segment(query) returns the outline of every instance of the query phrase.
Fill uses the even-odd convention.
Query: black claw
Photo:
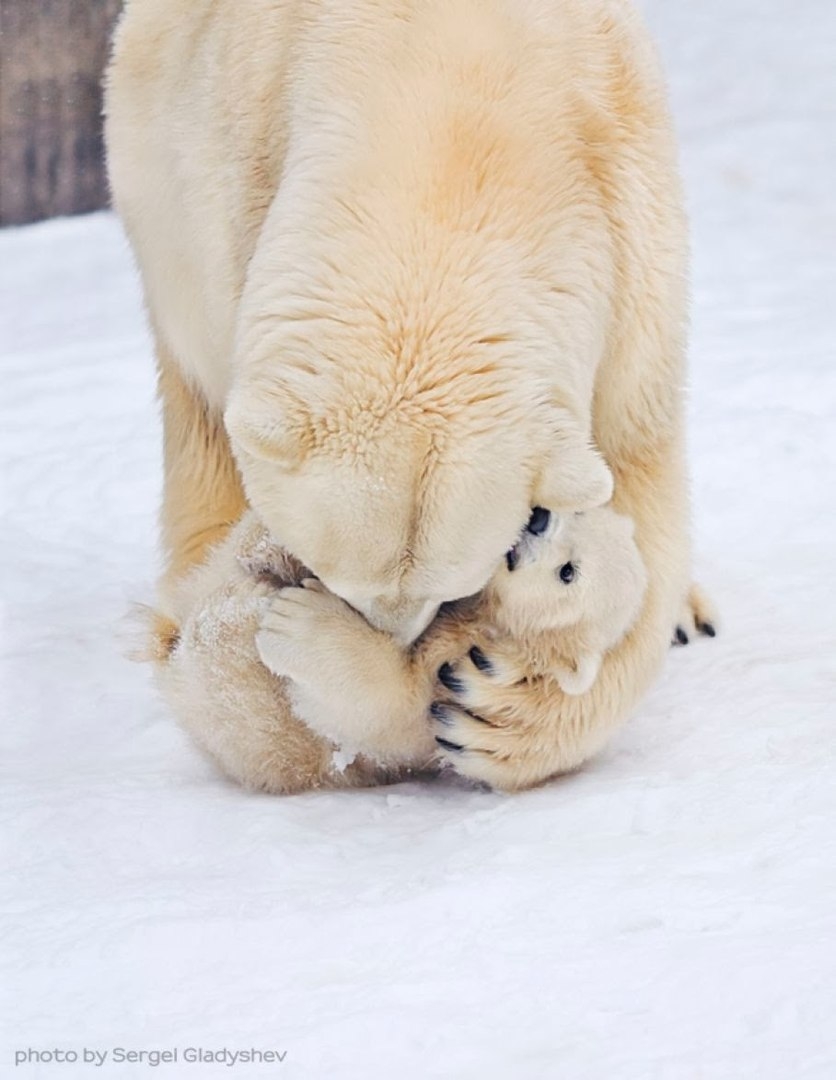
[[[451,723],[451,719],[448,713],[445,705],[441,702],[433,702],[430,707],[430,715],[437,721],[446,724]]]
[[[464,749],[463,746],[454,743],[440,737],[436,737],[435,740],[438,745],[449,751],[460,752]]]
[[[675,639],[674,644],[683,646],[689,644],[689,639],[687,634],[681,626],[677,626],[675,632]]]
[[[459,694],[463,692],[465,688],[464,683],[456,675],[450,663],[444,663],[439,669],[437,674],[440,682],[449,690],[454,693]]]
[[[702,623],[698,622],[696,625],[699,632],[709,637],[714,638],[717,632],[715,626],[711,623],[704,622]]]
[[[469,651],[469,656],[472,662],[477,669],[483,672],[491,672],[493,668],[491,661],[478,646],[473,646]]]

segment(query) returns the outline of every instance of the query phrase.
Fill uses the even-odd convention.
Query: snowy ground
[[[698,572],[722,604],[723,636],[674,653],[656,690],[603,756],[580,774],[516,798],[436,784],[278,800],[246,794],[220,779],[180,734],[153,695],[146,670],[122,659],[121,618],[130,601],[150,597],[160,460],[150,361],[136,284],[116,222],[105,215],[0,234],[2,369],[3,528],[2,757],[5,828],[13,869],[2,877],[5,1038],[0,1077],[390,1078],[559,1078],[566,1080],[829,1080],[836,1076],[836,861],[834,857],[836,685],[836,484],[836,122],[836,10],[830,0],[647,0],[646,6],[667,60],[682,139],[695,239],[692,429]],[[14,1065],[13,1049],[260,1048],[287,1052],[282,1065],[146,1065]]]

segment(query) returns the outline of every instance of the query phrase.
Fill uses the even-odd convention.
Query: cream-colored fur
[[[512,683],[526,677],[554,677],[565,694],[583,694],[592,687],[605,654],[615,647],[632,627],[639,616],[648,578],[634,537],[633,521],[605,507],[593,511],[553,517],[542,535],[525,531],[513,549],[513,558],[493,576],[486,589],[486,621],[495,623],[500,632],[520,645],[520,661],[505,680]]]
[[[502,736],[481,779],[521,787],[576,764],[595,750],[648,686],[658,668],[687,590],[689,561],[682,407],[686,243],[674,149],[662,83],[643,29],[623,0],[214,0],[129,0],[118,32],[107,95],[109,161],[114,196],[140,266],[158,353],[167,437],[164,525],[169,562],[160,600],[165,614],[184,571],[224,535],[247,499],[281,543],[377,627],[408,643],[427,625],[440,603],[480,590],[535,505],[575,511],[607,502],[612,481],[592,442],[613,470],[613,506],[631,516],[650,582],[636,629],[608,654],[591,692],[578,696],[538,679],[486,693],[481,716]]]
[[[410,757],[407,751],[389,763],[342,752],[336,742],[321,737],[295,716],[291,707],[288,681],[269,672],[261,662],[256,647],[256,635],[280,587],[300,585],[308,571],[272,541],[251,512],[214,548],[205,562],[180,578],[171,590],[167,618],[156,617],[151,632],[157,681],[166,700],[192,737],[232,778],[251,788],[288,795],[320,787],[360,786],[403,778],[411,765],[420,766],[432,759],[431,739],[425,738],[425,754]]]
[[[346,750],[390,763],[424,761],[428,745],[426,725],[431,703],[435,738],[457,771],[467,759],[483,757],[481,749],[457,742],[460,714],[472,719],[497,687],[508,689],[527,679],[553,683],[565,693],[581,695],[592,687],[604,656],[628,633],[639,615],[647,579],[629,519],[604,508],[557,522],[545,536],[524,535],[516,547],[518,564],[501,564],[481,596],[460,602],[441,614],[411,650],[398,649],[391,639],[368,625],[360,615],[314,580],[304,581],[304,587],[284,589],[268,603],[257,639],[258,653],[271,672],[288,678],[293,710],[309,727]],[[561,581],[560,570],[572,565],[572,581]],[[497,787],[514,787],[498,777],[492,780]],[[491,722],[478,719],[490,739]]]
[[[568,693],[584,693],[593,682],[604,654],[628,632],[639,612],[647,579],[628,519],[605,508],[554,520],[544,535],[524,534],[515,547],[516,563],[501,563],[482,596],[453,605],[437,618],[413,649],[404,649],[307,574],[306,570],[274,542],[252,512],[178,588],[170,626],[158,627],[157,672],[162,690],[187,728],[228,773],[249,786],[279,792],[378,782],[437,764],[445,755],[456,764],[464,749],[454,744],[457,711],[479,703],[482,683],[507,687],[525,678],[554,679]],[[571,580],[561,580],[560,571],[571,565]],[[479,645],[490,644],[491,662]]]

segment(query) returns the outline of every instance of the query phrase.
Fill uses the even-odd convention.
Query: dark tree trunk
[[[88,212],[108,204],[103,152],[101,78],[107,58],[110,34],[122,0],[0,0],[0,225],[28,222],[55,215]]]

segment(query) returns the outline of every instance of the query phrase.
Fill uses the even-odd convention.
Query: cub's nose
[[[526,527],[526,531],[532,535],[539,536],[543,534],[547,529],[551,519],[551,515],[550,511],[542,507],[534,507]]]

